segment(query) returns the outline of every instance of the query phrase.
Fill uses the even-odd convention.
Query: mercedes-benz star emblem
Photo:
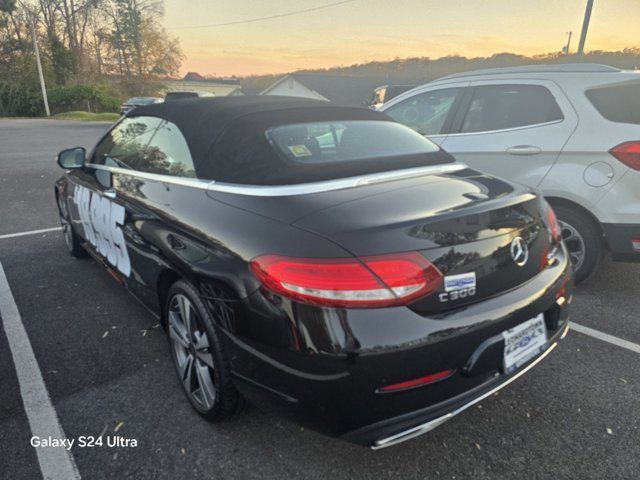
[[[528,261],[529,253],[528,247],[524,239],[520,237],[515,237],[511,243],[510,250],[511,255],[514,261],[517,265],[521,267],[525,265]]]

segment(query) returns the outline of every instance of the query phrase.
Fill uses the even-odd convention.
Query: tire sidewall
[[[570,225],[575,228],[582,238],[585,246],[585,257],[581,268],[575,272],[575,283],[578,284],[590,278],[597,270],[600,265],[604,251],[604,243],[602,233],[599,227],[593,220],[583,213],[575,209],[564,206],[553,206],[554,210],[559,221]]]
[[[66,197],[62,195],[59,191],[56,191],[56,202],[59,213],[61,224],[63,219],[67,222],[70,235],[70,245],[66,238],[63,239],[65,245],[70,255],[76,258],[81,258],[87,255],[81,244],[80,240],[73,227],[69,214],[69,206]],[[61,204],[64,205],[65,212],[63,212]],[[63,231],[63,236],[65,235]]]

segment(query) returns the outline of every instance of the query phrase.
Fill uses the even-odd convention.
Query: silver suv
[[[563,235],[576,270],[576,281],[580,282],[595,272],[607,247],[616,261],[640,261],[640,72],[620,70],[609,66],[588,64],[566,64],[562,65],[539,65],[474,71],[448,76],[406,92],[379,108],[399,122],[409,126],[436,142],[460,161],[480,170],[539,188],[554,207],[563,228]]]

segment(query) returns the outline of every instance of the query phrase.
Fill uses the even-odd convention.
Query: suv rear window
[[[630,84],[625,84],[593,89],[586,91],[586,95],[589,100],[602,116],[608,120],[620,123],[640,124],[640,82],[635,82]]]

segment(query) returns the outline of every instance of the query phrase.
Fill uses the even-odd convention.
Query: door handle
[[[536,146],[528,145],[517,145],[506,149],[507,153],[514,155],[535,155],[541,153],[541,148]]]
[[[116,191],[113,189],[107,189],[109,190],[105,190],[103,193],[104,196],[111,199],[115,199],[116,197]]]

